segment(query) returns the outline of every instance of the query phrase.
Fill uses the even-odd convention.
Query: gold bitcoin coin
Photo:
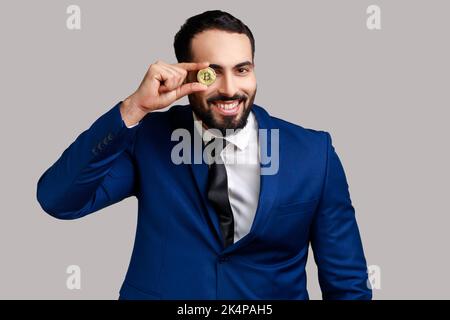
[[[197,74],[197,78],[198,82],[199,82],[208,86],[209,86],[214,83],[214,82],[216,78],[216,74],[213,68],[207,67],[207,68],[199,70]]]

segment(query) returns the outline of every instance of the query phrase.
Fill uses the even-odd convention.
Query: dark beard
[[[211,103],[208,103],[210,107],[206,110],[204,110],[196,104],[191,104],[192,109],[196,115],[203,123],[209,129],[218,129],[221,133],[223,137],[227,135],[226,129],[231,129],[235,130],[244,128],[247,123],[248,117],[251,111],[253,104],[255,98],[256,92],[251,98],[247,107],[244,107],[242,114],[237,122],[235,120],[235,116],[222,116],[222,123],[219,123],[214,119],[213,114]],[[247,99],[243,99],[242,102],[245,106]]]

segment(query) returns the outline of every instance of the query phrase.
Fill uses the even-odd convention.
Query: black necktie
[[[227,175],[225,165],[222,163],[218,163],[214,159],[209,168],[207,196],[213,205],[219,216],[220,227],[225,248],[234,242],[234,222],[233,215],[228,195],[228,190]],[[216,145],[218,142],[226,145],[222,148],[217,148],[219,151],[226,147],[227,142],[225,139],[215,138],[208,142],[207,146],[210,144]],[[216,148],[214,148],[211,153],[212,158],[216,159],[215,152]],[[218,154],[216,158],[220,159],[220,154]]]

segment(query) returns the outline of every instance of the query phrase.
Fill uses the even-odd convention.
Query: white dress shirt
[[[234,218],[234,243],[243,237],[250,231],[255,215],[258,203],[260,188],[260,168],[258,138],[258,129],[257,122],[252,112],[250,112],[246,126],[232,135],[228,135],[224,138],[229,142],[225,148],[220,153],[221,158],[224,163],[227,174],[228,190],[228,195]],[[200,121],[193,112],[194,124],[197,132],[201,134],[205,144],[209,141],[214,138],[213,134],[202,126]]]

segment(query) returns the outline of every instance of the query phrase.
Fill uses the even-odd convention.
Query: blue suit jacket
[[[278,174],[272,175],[261,175],[259,203],[250,233],[224,250],[221,240],[218,216],[206,197],[208,166],[204,163],[175,165],[171,160],[171,147],[180,142],[170,140],[174,129],[182,127],[194,133],[192,112],[190,106],[174,106],[165,112],[150,113],[135,128],[127,128],[122,120],[118,103],[98,119],[73,142],[40,178],[37,185],[37,198],[44,211],[58,219],[73,219],[80,218],[131,196],[138,198],[138,218],[135,242],[128,271],[120,292],[120,299],[308,299],[305,268],[310,242],[318,269],[319,281],[324,299],[371,299],[371,291],[367,286],[367,266],[343,168],[333,147],[329,133],[305,128],[270,116],[261,106],[253,105],[253,111],[260,129],[279,129],[279,146],[280,158]]]

